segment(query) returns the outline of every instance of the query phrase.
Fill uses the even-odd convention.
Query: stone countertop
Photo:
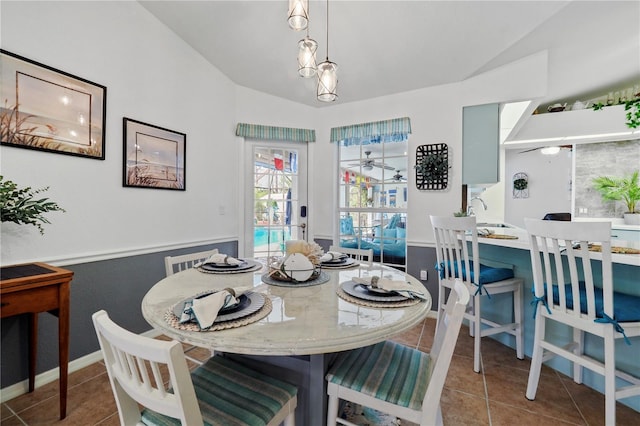
[[[484,244],[526,250],[530,250],[529,238],[525,229],[514,227],[505,228],[483,227],[481,229],[487,229],[495,235],[504,235],[517,237],[517,239],[504,239],[488,238],[478,235],[478,240],[479,244]],[[640,266],[640,254],[624,254],[612,253],[612,262],[615,263],[636,266]],[[640,249],[640,243],[620,240],[612,240],[612,246],[625,247]],[[601,254],[597,252],[592,252],[594,259],[601,260]]]

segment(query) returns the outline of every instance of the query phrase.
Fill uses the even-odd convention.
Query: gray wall
[[[90,316],[95,312],[102,309],[107,311],[115,322],[134,333],[141,333],[152,329],[141,314],[141,302],[148,289],[165,277],[164,257],[168,255],[177,255],[217,248],[222,252],[237,256],[237,241],[208,245],[95,262],[62,266],[75,272],[71,284],[70,311],[70,361],[100,350]],[[0,386],[4,388],[28,378],[28,315],[15,316],[1,320],[1,381]],[[57,317],[43,312],[39,317],[37,374],[50,370],[58,366],[58,342]]]
[[[575,149],[575,180],[574,184],[575,198],[575,217],[622,218],[626,210],[625,205],[622,201],[615,202],[603,200],[599,192],[593,188],[592,179],[598,176],[622,177],[640,169],[640,140],[626,141],[586,144],[577,145]]]

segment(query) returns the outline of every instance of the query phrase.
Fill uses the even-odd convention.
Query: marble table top
[[[225,352],[256,355],[308,355],[328,353],[352,349],[376,343],[402,332],[420,323],[431,309],[431,299],[428,292],[417,279],[401,271],[375,263],[372,267],[362,265],[349,269],[322,269],[331,276],[329,281],[319,285],[299,287],[284,287],[269,285],[262,282],[261,277],[265,270],[235,274],[208,274],[193,268],[170,276],[160,281],[149,290],[142,302],[142,312],[144,317],[155,329],[176,340],[202,347]],[[252,285],[255,291],[268,296],[273,304],[269,315],[257,322],[235,328],[216,331],[191,331],[175,329],[165,319],[165,315],[176,303],[207,290]],[[429,300],[407,307],[379,308],[356,305],[340,298],[336,292],[342,282],[348,281],[353,277],[365,277],[375,275],[396,280],[406,280],[424,291]]]

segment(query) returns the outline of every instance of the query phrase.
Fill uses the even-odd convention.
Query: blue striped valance
[[[298,142],[315,142],[316,138],[314,129],[309,129],[291,128],[271,126],[243,123],[237,123],[236,136],[240,136],[250,138],[268,140],[282,140]]]
[[[345,145],[360,144],[365,145],[373,143],[388,142],[398,142],[407,140],[408,136],[411,132],[411,125],[409,117],[393,119],[332,128],[330,140],[332,142],[340,141]]]

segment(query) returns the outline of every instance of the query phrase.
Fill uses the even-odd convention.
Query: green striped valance
[[[393,119],[339,127],[331,129],[331,142],[374,137],[375,138],[379,137],[407,135],[411,133],[411,125],[409,117]]]
[[[298,142],[315,142],[316,138],[314,129],[306,129],[279,127],[244,123],[243,123],[237,123],[236,136],[240,136],[250,138],[268,140],[282,140]]]

